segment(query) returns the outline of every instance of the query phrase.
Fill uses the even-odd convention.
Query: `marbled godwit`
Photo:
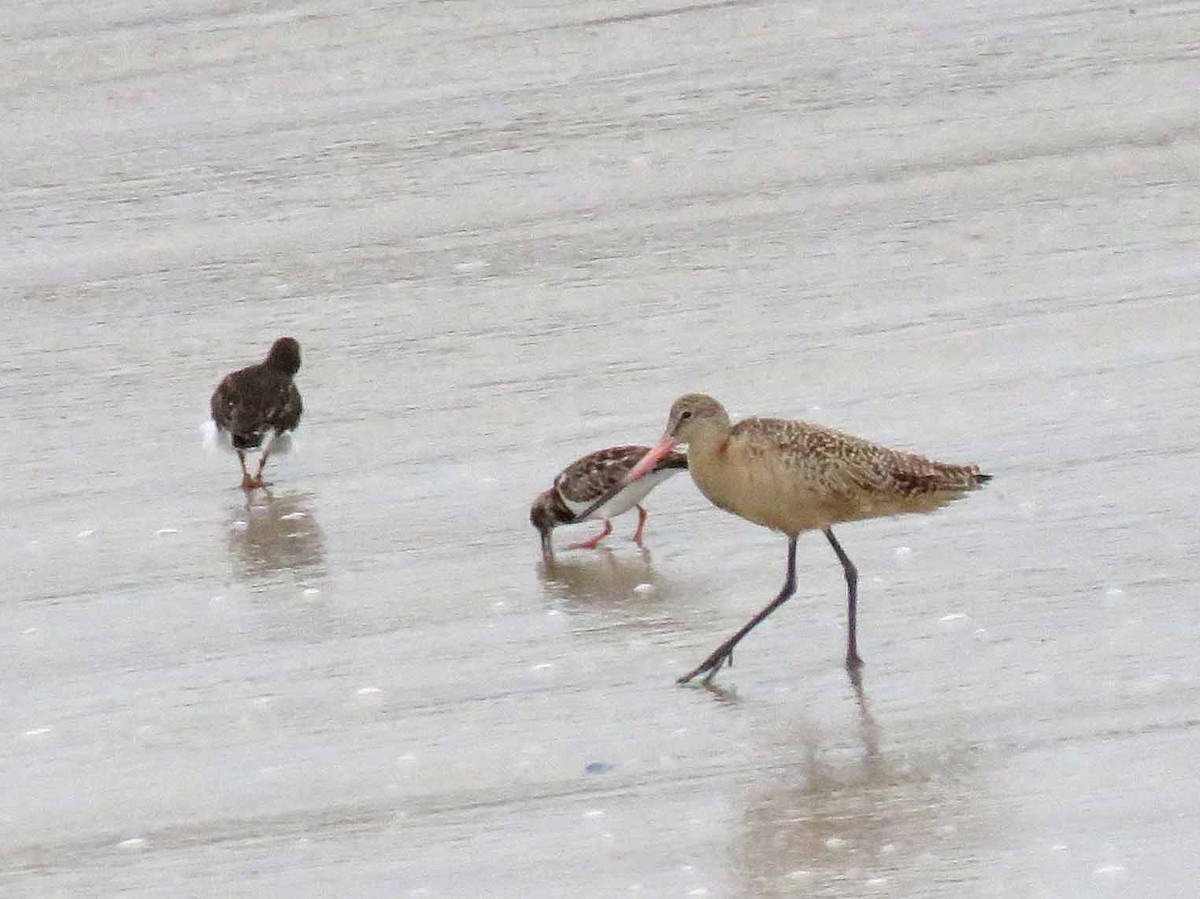
[[[856,642],[857,570],[831,531],[834,524],[891,515],[932,511],[991,480],[977,466],[948,464],[888,448],[827,428],[799,421],[751,417],[733,425],[721,404],[705,394],[688,394],[674,401],[663,437],[628,475],[630,483],[649,470],[678,443],[686,445],[691,476],[702,493],[717,506],[755,523],[781,532],[788,537],[787,575],[779,595],[696,668],[679,679],[682,684],[703,673],[707,683],[726,662],[731,662],[733,649],[745,635],[793,595],[795,588],[795,553],[799,533],[821,529],[841,562],[848,588],[848,634],[846,665],[852,672],[862,665]]]
[[[210,406],[218,437],[228,437],[239,458],[243,476],[242,487],[247,490],[263,486],[262,473],[270,453],[286,439],[286,432],[296,429],[302,413],[302,399],[293,379],[300,367],[300,346],[292,337],[281,337],[274,342],[264,361],[231,373],[224,377],[212,395]],[[245,453],[260,448],[261,452],[256,475],[252,478],[247,471]]]
[[[603,530],[588,541],[572,544],[570,548],[595,548],[612,530],[610,519],[636,507],[640,516],[634,538],[640,547],[647,513],[640,503],[658,484],[687,467],[687,457],[681,453],[668,451],[661,454],[652,468],[638,482],[622,486],[627,475],[649,450],[646,446],[626,445],[599,450],[574,461],[555,478],[553,486],[535,499],[530,512],[531,523],[540,532],[543,555],[548,559],[553,555],[551,533],[554,527],[591,519],[603,519]],[[601,504],[595,501],[607,497]]]

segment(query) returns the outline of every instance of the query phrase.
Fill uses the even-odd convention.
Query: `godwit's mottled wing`
[[[736,424],[730,432],[730,442],[746,454],[773,457],[803,483],[808,483],[834,504],[846,509],[836,517],[846,520],[877,515],[894,505],[894,512],[917,511],[935,508],[979,486],[991,477],[981,473],[977,466],[941,463],[917,454],[894,450],[830,428],[805,422],[763,418],[750,418]]]

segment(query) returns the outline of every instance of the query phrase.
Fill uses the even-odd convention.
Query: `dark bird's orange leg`
[[[237,452],[243,476],[242,483],[242,489],[247,490],[260,486],[261,482],[257,483],[255,479],[251,477],[247,469],[245,459],[245,454],[240,448]]]
[[[642,541],[643,531],[648,515],[644,508],[639,503],[636,507],[638,511],[639,518],[637,527],[635,531],[634,538],[635,543],[640,547],[643,545]]]
[[[252,487],[261,488],[265,486],[262,476],[265,465],[270,452],[264,449],[258,465],[256,474],[253,480]]]
[[[604,529],[594,537],[588,540],[570,545],[568,548],[575,549],[595,549],[603,538],[610,534],[613,528],[610,521],[605,520]]]
[[[262,489],[265,485],[262,477],[264,469],[268,459],[275,440],[279,439],[279,433],[277,432],[267,438],[263,447],[256,474],[253,480],[253,486]]]

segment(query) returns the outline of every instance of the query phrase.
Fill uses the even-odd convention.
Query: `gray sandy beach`
[[[1188,3],[944,2],[808,5],[788,0],[332,3],[118,2],[7,4],[0,30],[0,313],[0,564],[5,575],[0,654],[0,891],[4,896],[575,897],[1194,897],[1200,877],[1200,445],[1200,7]],[[558,530],[556,561],[542,560],[528,504],[570,460],[605,445],[656,441],[673,398],[690,390],[714,394],[734,414],[802,418],[993,473],[989,487],[937,513],[847,524],[837,534],[860,571],[860,684],[844,670],[845,582],[821,534],[801,537],[797,595],[745,640],[711,689],[674,683],[774,595],[783,581],[786,539],[712,507],[683,474],[649,496],[645,551],[632,544],[633,514],[594,552],[564,549],[599,526]],[[292,454],[270,461],[268,491],[243,492],[236,460],[201,446],[209,394],[223,374],[258,360],[283,333],[302,343],[305,413]]]

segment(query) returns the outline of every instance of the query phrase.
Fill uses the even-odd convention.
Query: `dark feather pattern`
[[[554,483],[555,491],[568,501],[579,503],[589,502],[604,496],[623,484],[626,476],[649,451],[649,447],[641,445],[622,445],[599,450],[576,460],[558,475]],[[671,469],[688,469],[686,454],[671,451],[653,468],[653,472]]]
[[[303,410],[302,398],[292,378],[300,366],[299,345],[291,338],[280,338],[272,347],[268,357],[262,362],[228,374],[218,385],[210,400],[211,415],[218,428],[230,434],[234,448],[242,451],[258,448],[271,430],[278,433],[294,430],[299,423]]]
[[[530,523],[540,532],[543,552],[547,558],[552,556],[551,532],[555,527],[584,520],[609,500],[622,493],[628,473],[649,451],[649,447],[638,445],[622,445],[596,451],[574,461],[556,477],[553,486],[536,497],[530,511]],[[651,472],[671,472],[688,468],[688,461],[683,453],[671,452],[658,462]],[[611,514],[621,514],[654,486],[652,481],[641,491],[634,490],[627,506],[610,509]],[[635,538],[639,543],[645,514],[638,505],[641,516]],[[595,500],[583,514],[578,514],[572,506],[579,507]],[[580,546],[595,546],[593,541]]]

